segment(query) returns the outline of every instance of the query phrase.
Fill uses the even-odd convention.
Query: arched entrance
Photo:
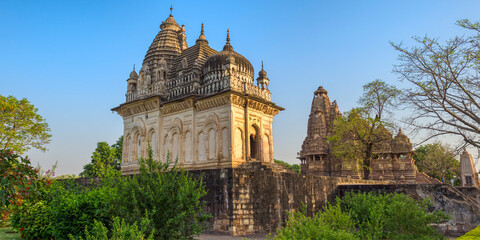
[[[251,159],[256,159],[260,157],[259,150],[260,149],[259,144],[260,144],[259,142],[260,138],[258,128],[255,126],[251,126],[249,130],[250,130],[249,134],[250,134],[249,138],[250,156]]]

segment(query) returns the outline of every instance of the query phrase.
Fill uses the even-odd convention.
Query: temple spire
[[[135,64],[133,64],[133,71],[135,71]]]
[[[264,69],[263,64],[263,59],[261,63],[262,65],[261,64],[262,70]]]
[[[173,12],[173,4],[171,4],[170,11],[170,16],[172,16]]]
[[[227,29],[227,39],[226,37],[227,44],[230,44],[230,40],[229,29]]]
[[[208,41],[207,41],[205,36],[204,33],[204,25],[202,22],[201,28],[201,32],[199,37],[196,41],[196,43],[202,42],[206,42],[208,45]]]
[[[230,44],[230,40],[229,29],[227,29],[227,34],[226,43],[223,49],[223,51],[234,51],[232,45]]]

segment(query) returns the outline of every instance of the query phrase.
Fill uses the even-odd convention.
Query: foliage
[[[333,146],[332,151],[335,156],[346,161],[353,169],[357,169],[357,164],[363,167],[363,176],[366,180],[369,178],[370,168],[370,164],[372,160],[374,147],[379,144],[390,140],[391,136],[388,130],[384,126],[382,121],[378,118],[370,118],[364,109],[353,109],[346,113],[335,121],[333,129],[334,135],[327,138],[330,144]]]
[[[147,218],[142,218],[139,230],[137,223],[130,225],[126,223],[122,218],[121,222],[119,217],[113,217],[113,225],[110,232],[103,223],[96,220],[94,220],[93,228],[89,231],[87,226],[85,229],[85,240],[108,240],[106,239],[115,240],[122,240],[126,239],[133,240],[153,240],[153,231],[146,237],[145,233],[149,232],[148,227],[150,224],[150,220]],[[84,239],[82,237],[76,238],[69,234],[69,238],[73,240],[77,239],[80,240]]]
[[[428,175],[432,177],[436,178],[440,180],[444,178],[446,182],[450,183],[450,180],[454,180],[454,183],[459,184],[460,182],[460,166],[459,162],[455,157],[454,153],[448,149],[448,147],[438,142],[424,145],[417,147],[414,151],[414,157],[415,163],[418,168],[419,172],[424,172]]]
[[[0,94],[0,149],[6,150],[9,149],[19,154],[21,154],[33,147],[44,151],[47,149],[43,146],[49,143],[51,136],[49,133],[50,130],[45,120],[37,113],[38,109],[33,106],[26,98],[19,100],[12,96],[5,97]]]
[[[268,239],[363,239],[373,240],[382,239],[443,239],[443,236],[438,233],[431,225],[433,223],[439,223],[447,220],[449,218],[441,211],[429,211],[431,206],[428,200],[418,202],[411,198],[403,194],[389,194],[359,193],[349,192],[341,199],[337,198],[335,205],[329,205],[311,217],[307,217],[305,213],[305,207],[301,212],[290,213],[285,227],[277,229],[277,233],[273,238],[269,235]]]
[[[191,174],[183,170],[176,168],[176,164],[154,162],[150,149],[148,159],[140,159],[140,175],[129,177],[121,177],[119,171],[106,171],[101,177],[101,182],[82,189],[72,180],[53,181],[49,179],[46,184],[37,186],[35,197],[30,197],[30,191],[21,205],[15,206],[10,220],[13,227],[24,235],[24,239],[63,239],[71,233],[71,238],[96,238],[105,233],[105,227],[113,239],[121,239],[127,235],[139,237],[144,234],[153,232],[156,239],[191,239],[206,228],[205,224],[210,216],[205,213],[204,203],[200,200],[206,193],[202,180],[194,179]],[[119,222],[115,223],[115,217],[119,217],[127,223]],[[136,227],[140,221],[140,230]]]
[[[36,184],[37,176],[37,171],[30,164],[30,160],[17,154],[10,150],[4,150],[0,149],[0,202],[1,200],[0,210],[3,216],[2,222],[5,221],[8,215],[8,207],[11,205],[21,205],[27,193],[31,189],[32,184]]]
[[[461,20],[456,23],[465,29],[470,30],[472,34],[459,36],[442,43],[437,38],[423,37],[414,37],[417,46],[407,48],[399,44],[390,43],[399,53],[399,62],[394,69],[402,81],[409,83],[409,88],[405,90],[404,98],[412,113],[408,119],[407,123],[414,127],[416,131],[425,133],[425,141],[444,135],[456,136],[466,143],[480,148],[480,118],[478,114],[480,110],[480,79],[478,75],[480,68],[480,29],[479,22],[473,23],[467,20]]]
[[[274,237],[268,236],[267,239],[280,240],[305,239],[318,239],[341,240],[347,240],[349,239],[354,240],[359,238],[355,236],[355,222],[348,212],[342,212],[339,205],[334,206],[328,205],[323,211],[319,211],[313,217],[307,217],[305,213],[305,207],[302,211],[290,213],[285,227],[277,230],[277,233]]]
[[[32,199],[25,201],[23,205],[15,208],[11,218],[12,227],[22,232],[26,239],[61,239],[70,234],[75,237],[83,236],[85,227],[93,227],[94,220],[100,221],[111,227],[111,217],[114,212],[115,206],[111,204],[116,196],[116,190],[107,185],[96,188],[88,189],[82,189],[73,182],[64,180],[61,182],[57,181],[53,181],[51,185],[45,186],[40,197],[36,200]]]
[[[459,240],[471,240],[480,239],[480,225],[474,229],[468,232],[464,235],[456,239]]]
[[[299,173],[301,172],[301,166],[298,164],[290,164],[281,160],[274,159],[274,162],[278,164],[280,164],[286,167],[286,168],[291,170],[298,174]]]
[[[363,86],[364,92],[359,101],[362,107],[353,109],[337,119],[334,123],[332,136],[327,138],[330,143],[335,156],[344,160],[353,168],[357,168],[357,164],[363,167],[363,176],[366,180],[369,178],[371,162],[373,158],[373,151],[375,146],[386,141],[390,140],[391,136],[386,127],[391,127],[391,123],[383,120],[384,113],[389,113],[389,108],[393,107],[395,104],[400,92],[396,87],[377,79],[374,81]]]
[[[132,223],[143,217],[143,213],[148,212],[154,228],[155,239],[192,239],[206,228],[205,223],[211,215],[205,214],[204,202],[200,199],[207,194],[201,178],[196,180],[189,172],[177,168],[175,164],[170,164],[169,155],[165,164],[154,160],[151,149],[149,149],[149,157],[146,159],[140,159],[140,174],[124,178],[118,183],[119,202],[115,204],[118,209],[118,216],[124,218],[127,223]]]
[[[433,223],[439,223],[447,220],[449,218],[441,211],[429,212],[430,206],[428,199],[418,202],[411,198],[403,194],[389,194],[363,193],[357,193],[349,192],[341,199],[337,198],[337,202],[344,212],[350,212],[352,218],[357,224],[358,232],[355,234],[362,239],[443,239],[443,236],[438,233],[431,225]]]
[[[120,170],[120,167],[122,156],[123,136],[121,136],[113,146],[109,146],[107,142],[98,142],[95,150],[92,154],[91,159],[91,163],[84,165],[84,171],[79,174],[83,177],[87,177],[90,178],[95,177],[99,177],[105,175],[107,171],[116,170]]]
[[[363,86],[364,93],[360,98],[358,102],[363,109],[368,112],[370,117],[376,116],[380,119],[384,119],[384,113],[391,114],[390,108],[397,105],[398,96],[402,93],[394,85],[390,85],[379,79],[364,85]]]

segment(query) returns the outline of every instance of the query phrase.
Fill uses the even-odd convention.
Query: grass
[[[456,239],[461,240],[480,239],[480,225],[474,229],[462,236]]]
[[[11,233],[13,230],[10,228],[6,227],[2,227],[1,229],[0,227],[0,239],[5,240],[17,240],[21,239],[21,234],[19,233]]]

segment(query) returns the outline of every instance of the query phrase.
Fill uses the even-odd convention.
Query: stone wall
[[[287,211],[298,211],[304,203],[308,214],[313,214],[335,198],[337,186],[345,184],[374,184],[374,181],[343,178],[334,178],[322,176],[310,176],[294,173],[279,165],[257,162],[244,163],[237,168],[195,171],[189,171],[197,177],[203,176],[208,193],[204,198],[207,204],[207,211],[212,214],[211,231],[227,233],[234,235],[241,235],[253,233],[266,233],[273,232],[284,224],[288,216]],[[379,182],[386,184],[388,182]]]

